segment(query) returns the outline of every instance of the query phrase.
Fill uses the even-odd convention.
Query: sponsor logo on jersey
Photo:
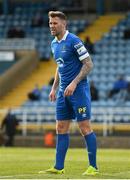
[[[64,60],[62,58],[58,58],[57,60],[56,58],[56,61],[59,67],[63,67],[64,63]]]

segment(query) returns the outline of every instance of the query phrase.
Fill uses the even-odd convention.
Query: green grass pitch
[[[7,148],[1,147],[0,150],[0,179],[92,179],[90,178],[99,179],[129,179],[130,177],[130,150],[106,149],[99,149],[98,152],[98,164],[100,172],[101,173],[97,176],[91,177],[93,176],[86,177],[82,176],[82,174],[86,169],[88,163],[87,156],[85,149],[69,149],[67,154],[65,166],[66,173],[62,175],[54,175],[42,174],[38,174],[38,171],[47,169],[53,165],[55,153],[55,149],[29,148]]]

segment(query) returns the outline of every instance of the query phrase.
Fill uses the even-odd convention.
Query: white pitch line
[[[130,171],[121,171],[123,172],[115,173],[115,175],[127,173],[130,173]]]
[[[101,173],[98,175],[102,175],[115,177],[122,174],[130,173],[130,171],[121,171],[123,172],[113,173],[114,174],[108,173]],[[127,179],[128,179],[128,178],[127,177]]]
[[[9,178],[12,177],[10,178],[14,177],[11,175],[9,176],[0,176],[0,180],[2,178]]]
[[[4,176],[0,176],[0,180],[2,178],[12,178],[25,176],[30,176],[37,175],[39,174],[17,174],[19,175],[14,175]]]
[[[4,176],[0,176],[0,179],[5,178],[3,179],[10,178],[15,178],[15,179],[19,177],[25,176],[25,177],[29,176],[27,177],[32,176],[30,177],[34,176],[36,176],[34,177],[41,175],[39,174],[20,174],[16,175],[12,175]],[[111,173],[101,173],[98,175],[107,176],[115,177],[122,174],[130,173],[130,171],[122,171],[122,172],[110,174]],[[33,179],[37,179],[35,178],[33,178]],[[127,179],[128,179],[128,178],[127,177]],[[40,180],[40,179],[39,178],[39,180]],[[102,178],[102,180],[103,180],[103,179]],[[32,179],[32,178],[31,178],[31,179]]]

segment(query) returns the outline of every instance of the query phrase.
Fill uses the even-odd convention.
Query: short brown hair
[[[59,11],[49,11],[48,16],[53,18],[54,17],[58,17],[63,20],[67,20],[67,18],[65,14],[63,12]]]

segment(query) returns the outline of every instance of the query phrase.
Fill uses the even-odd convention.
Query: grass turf
[[[0,179],[85,179],[92,179],[90,178],[99,179],[126,179],[130,178],[130,152],[129,150],[107,149],[102,149],[98,150],[98,164],[100,172],[100,174],[96,176],[92,177],[93,176],[86,177],[82,176],[82,174],[86,169],[88,163],[87,156],[85,149],[69,149],[67,154],[65,166],[66,173],[62,175],[54,175],[42,174],[38,174],[38,171],[47,169],[52,166],[54,161],[55,151],[54,149],[30,148],[6,148],[2,147],[1,149],[0,147]]]

